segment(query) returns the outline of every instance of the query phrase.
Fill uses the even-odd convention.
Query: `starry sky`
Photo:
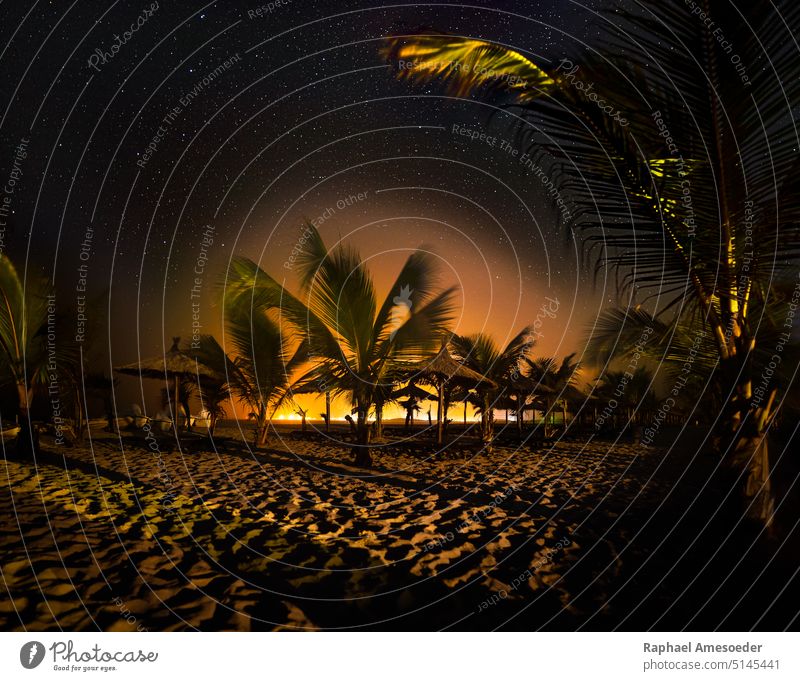
[[[78,285],[85,280],[87,347],[106,368],[163,352],[176,334],[188,338],[195,309],[205,332],[218,334],[221,316],[215,286],[232,255],[247,255],[292,287],[294,274],[284,266],[301,232],[303,219],[316,219],[326,243],[352,242],[369,262],[382,293],[411,248],[426,246],[440,259],[442,283],[459,285],[459,332],[489,331],[502,343],[532,321],[548,300],[558,299],[558,314],[545,320],[535,355],[559,355],[581,350],[586,330],[611,290],[582,265],[552,202],[503,141],[513,142],[502,117],[480,102],[446,98],[438,87],[420,88],[396,81],[378,53],[381,37],[407,27],[425,27],[505,43],[546,64],[558,61],[572,41],[592,41],[597,30],[591,2],[563,0],[383,4],[369,1],[200,2],[6,1],[0,4],[1,181],[15,177],[3,248],[31,276],[45,275],[56,284],[60,308],[70,310],[80,304]],[[453,132],[455,126],[497,138],[493,145]]]

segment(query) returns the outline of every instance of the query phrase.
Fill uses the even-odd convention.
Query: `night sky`
[[[316,219],[329,246],[340,239],[356,244],[370,264],[382,293],[409,250],[424,244],[441,259],[443,285],[455,282],[462,288],[459,332],[489,331],[502,343],[533,320],[548,297],[560,301],[557,316],[546,319],[535,355],[562,355],[581,349],[586,330],[603,302],[615,299],[612,289],[579,264],[575,246],[540,184],[500,142],[511,139],[502,113],[489,124],[490,108],[484,103],[446,98],[439,87],[420,88],[396,81],[378,53],[381,37],[405,27],[425,27],[505,43],[546,65],[559,60],[571,42],[596,39],[598,21],[587,4],[564,0],[380,5],[375,2],[318,2],[291,0],[272,6],[265,2],[30,2],[6,0],[0,4],[0,81],[2,85],[0,181],[14,180],[3,248],[30,277],[40,273],[57,283],[59,309],[73,313],[86,295],[86,351],[105,369],[168,350],[173,335],[189,336],[194,302],[205,333],[220,332],[216,285],[232,255],[247,255],[293,286],[293,273],[284,266],[300,234],[304,218]],[[453,125],[496,137],[494,145],[453,133]],[[114,45],[136,23],[130,39]]]

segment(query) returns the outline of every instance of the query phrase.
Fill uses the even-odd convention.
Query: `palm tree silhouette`
[[[295,296],[249,259],[239,258],[233,260],[226,283],[225,306],[239,304],[244,300],[256,309],[277,311],[291,325],[298,342],[297,357],[305,359],[311,366],[294,383],[299,386],[317,385],[319,391],[346,395],[354,406],[357,414],[354,452],[356,465],[370,466],[368,412],[376,406],[380,409],[395,384],[404,379],[404,369],[411,362],[419,361],[431,352],[452,318],[455,288],[438,291],[434,257],[421,248],[408,257],[384,300],[379,302],[370,273],[356,250],[342,243],[329,250],[315,226],[308,224],[304,249],[295,262],[300,282],[300,296]],[[394,299],[412,290],[413,306],[403,298],[405,313],[398,325]]]
[[[688,319],[708,333],[716,355],[715,374],[723,405],[716,434],[717,451],[738,471],[748,471],[740,478],[749,515],[769,523],[773,503],[769,485],[766,431],[780,404],[777,384],[769,383],[761,395],[753,391],[769,361],[759,352],[787,318],[787,299],[780,294],[780,282],[796,275],[796,259],[800,251],[800,159],[793,107],[800,97],[793,30],[800,25],[800,4],[783,2],[780,15],[769,0],[760,0],[732,9],[728,2],[705,0],[698,3],[710,21],[700,21],[683,1],[643,0],[632,10],[629,3],[609,3],[609,12],[599,16],[604,35],[600,49],[580,49],[556,66],[541,66],[514,49],[477,40],[443,35],[398,35],[387,40],[383,52],[392,65],[401,60],[416,62],[416,68],[396,70],[399,78],[424,83],[444,81],[457,96],[480,95],[507,110],[528,167],[548,180],[559,206],[571,206],[564,219],[583,237],[599,268],[614,267],[628,296],[647,295],[654,319],[672,328]],[[626,321],[620,351],[631,349],[623,343],[639,336],[638,316]]]

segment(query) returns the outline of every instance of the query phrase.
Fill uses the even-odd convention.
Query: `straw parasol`
[[[444,425],[443,421],[444,401],[444,388],[449,383],[456,383],[470,387],[476,387],[480,385],[497,388],[497,386],[492,380],[467,367],[453,358],[448,351],[445,343],[433,358],[418,363],[413,370],[416,376],[423,378],[436,387],[438,396],[437,417],[437,445],[442,446],[444,437]]]
[[[406,427],[410,425],[414,427],[414,411],[420,409],[417,403],[427,400],[432,401],[436,401],[439,397],[410,382],[404,387],[396,390],[391,393],[391,398],[398,401],[400,405],[406,410]],[[404,401],[399,398],[406,398]]]
[[[201,363],[179,349],[180,337],[173,337],[173,345],[166,353],[136,362],[113,368],[117,372],[123,374],[158,379],[174,380],[175,407],[173,412],[177,415],[177,407],[179,400],[179,390],[180,380],[185,378],[198,380],[204,378],[219,380],[219,375],[212,369]],[[177,428],[177,417],[175,421]]]
[[[436,395],[430,393],[422,388],[411,383],[409,383],[406,387],[398,389],[392,392],[391,397],[394,399],[405,397],[418,401],[430,400],[434,400],[438,399]]]

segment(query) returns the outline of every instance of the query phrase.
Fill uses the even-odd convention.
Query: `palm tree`
[[[480,408],[482,441],[488,445],[494,438],[494,405],[508,390],[507,385],[512,378],[519,375],[520,362],[525,357],[531,346],[531,327],[525,327],[501,349],[490,335],[481,333],[465,336],[454,335],[451,341],[453,356],[462,362],[465,366],[482,375],[495,384],[485,383],[480,384],[477,389]]]
[[[52,298],[48,299],[50,288],[45,282],[31,277],[24,284],[8,257],[0,254],[0,360],[2,372],[7,376],[8,382],[13,384],[17,393],[20,431],[17,440],[18,451],[28,453],[37,446],[30,430],[30,408],[36,386],[45,384],[48,379],[48,348],[56,356],[56,345],[47,348],[48,317],[51,325],[55,327],[55,304]]]
[[[564,427],[566,428],[566,407],[565,403],[566,397],[565,392],[569,386],[574,386],[577,378],[577,371],[580,367],[580,362],[573,362],[575,352],[563,358],[560,364],[555,358],[538,358],[534,359],[524,358],[524,362],[527,366],[529,377],[545,388],[548,392],[541,398],[545,405],[543,420],[545,436],[549,436],[547,419],[552,417],[553,408],[561,403]]]
[[[653,318],[672,328],[688,317],[699,320],[711,340],[716,356],[715,378],[724,405],[716,438],[719,453],[738,470],[748,470],[741,480],[749,515],[769,523],[773,503],[769,486],[766,431],[778,408],[777,386],[768,382],[762,396],[753,391],[762,378],[756,352],[787,319],[786,304],[774,284],[794,268],[800,248],[800,159],[793,107],[800,98],[794,36],[800,27],[800,3],[782,3],[780,15],[770,0],[759,0],[734,7],[720,0],[697,0],[707,20],[699,19],[686,2],[642,0],[632,9],[630,3],[609,2],[609,12],[599,17],[606,34],[600,49],[577,52],[559,64],[540,66],[515,50],[477,40],[445,36],[397,36],[387,41],[385,56],[418,63],[417,68],[398,71],[400,77],[420,82],[447,81],[458,96],[478,92],[507,109],[528,159],[548,175],[560,205],[572,205],[567,219],[596,256],[597,267],[614,267],[629,297],[647,294]]]
[[[209,434],[212,438],[215,432],[216,426],[219,419],[225,416],[227,412],[226,405],[231,399],[231,393],[226,381],[212,381],[207,379],[202,381],[197,385],[198,393],[202,407],[208,413],[209,423]]]
[[[619,430],[623,422],[627,426],[641,421],[639,414],[654,410],[656,400],[653,386],[655,378],[653,373],[648,367],[636,367],[633,371],[625,370],[605,370],[598,376],[594,396],[615,407],[608,412],[611,424],[615,430]]]
[[[431,254],[421,249],[409,256],[380,306],[370,273],[356,250],[342,243],[329,250],[316,228],[309,223],[305,232],[307,236],[303,250],[295,261],[301,292],[296,297],[249,259],[234,259],[225,286],[225,306],[244,300],[256,309],[274,310],[293,327],[299,343],[295,356],[307,360],[311,365],[295,385],[316,385],[320,391],[347,395],[357,412],[355,455],[357,465],[370,466],[368,413],[373,406],[380,410],[393,386],[402,380],[406,366],[423,358],[435,348],[438,340],[446,330],[453,313],[454,287],[438,292],[435,262]],[[400,303],[408,310],[399,323],[396,309]]]
[[[279,324],[266,310],[253,308],[248,300],[242,297],[235,300],[225,300],[225,334],[226,346],[221,346],[215,338],[209,335],[201,336],[192,352],[199,362],[216,371],[220,378],[220,389],[239,399],[252,411],[256,419],[256,445],[263,446],[267,441],[271,418],[286,396],[290,373],[293,367],[289,352],[288,340],[283,336]]]
[[[170,388],[161,388],[161,404],[162,408],[168,408],[172,403],[176,398],[184,414],[187,431],[192,431],[191,418],[191,400],[198,392],[198,388],[196,382],[190,378],[186,377],[178,380],[177,399]],[[177,404],[175,410],[177,414]]]

